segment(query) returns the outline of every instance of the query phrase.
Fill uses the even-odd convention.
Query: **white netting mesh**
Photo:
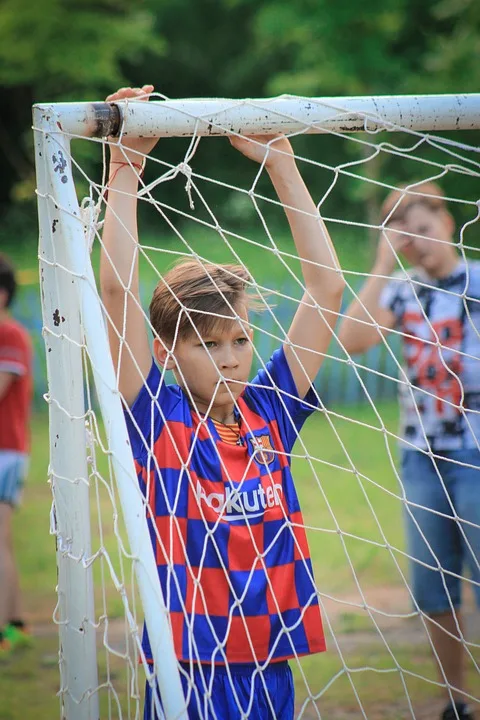
[[[407,325],[396,324],[387,340],[369,307],[357,324],[371,323],[380,340],[370,352],[351,355],[338,339],[338,324],[315,385],[315,405],[292,451],[292,471],[302,510],[329,650],[301,658],[292,644],[296,717],[432,718],[458,690],[449,683],[451,668],[435,669],[432,652],[438,657],[439,625],[417,606],[409,576],[410,555],[401,519],[405,510],[413,518],[424,544],[429,545],[417,513],[425,506],[419,494],[407,497],[400,469],[397,395],[400,390],[409,409],[405,431],[410,451],[419,443],[421,459],[430,461],[446,510],[422,511],[456,527],[448,548],[469,562],[444,568],[432,549],[430,562],[416,559],[417,566],[430,564],[446,589],[453,577],[462,579],[464,625],[453,619],[449,637],[462,648],[465,668],[464,700],[473,706],[479,702],[480,636],[473,595],[480,593],[480,496],[475,432],[480,408],[474,399],[480,392],[478,357],[480,278],[476,264],[479,175],[478,148],[454,138],[385,126],[396,135],[368,131],[372,118],[363,118],[366,132],[355,135],[339,132],[307,137],[311,122],[291,135],[296,160],[336,247],[347,286],[339,321],[353,299],[365,304],[361,289],[371,273],[378,238],[393,249],[397,274],[390,287],[391,312],[409,312]],[[142,305],[146,308],[153,290],[172,262],[181,257],[214,264],[235,263],[249,269],[261,309],[239,324],[254,331],[253,374],[264,367],[272,352],[286,341],[290,323],[306,292],[300,263],[284,217],[284,208],[267,185],[265,164],[241,167],[242,188],[227,169],[234,152],[225,140],[193,136],[187,140],[162,140],[147,165],[139,186],[140,225],[139,261]],[[112,470],[111,455],[103,429],[110,419],[101,417],[90,380],[90,348],[82,339],[80,343],[85,364],[88,479],[90,490],[92,551],[82,562],[94,570],[95,613],[85,621],[96,629],[99,660],[98,686],[89,689],[99,697],[103,716],[141,718],[145,672],[137,658],[145,659],[138,634],[143,618]],[[158,546],[174,567],[173,553],[185,553],[186,574],[196,578],[193,607],[208,605],[212,579],[203,586],[199,579],[213,552],[234,598],[225,615],[246,619],[242,609],[255,569],[268,575],[268,543],[258,551],[250,574],[245,575],[245,595],[236,596],[216,529],[232,513],[244,519],[255,549],[258,537],[248,515],[275,506],[285,514],[272,543],[285,531],[291,534],[307,574],[311,573],[294,528],[285,513],[276,475],[268,471],[273,493],[248,494],[221,457],[219,463],[226,480],[223,499],[209,486],[203,488],[191,466],[195,443],[212,436],[212,427],[204,422],[195,427],[193,449],[176,448],[180,481],[189,485],[201,509],[196,520],[209,526],[203,548],[192,565],[180,511],[170,503],[171,523],[155,528]],[[386,226],[401,205],[401,194],[383,224],[365,211],[397,187],[409,187],[420,199],[432,199],[417,186],[428,181],[439,182],[457,227],[451,233],[465,276],[462,282],[439,287],[429,276],[411,276],[404,256],[396,251],[400,230]],[[102,238],[102,219],[108,200],[105,169],[102,183],[91,177],[74,153],[71,162],[80,187],[89,187],[81,218],[96,270]],[[461,450],[460,432],[475,437],[470,454],[444,457],[442,442],[434,441],[427,407],[458,424],[447,427],[447,450]],[[180,670],[204,717],[217,717],[208,675],[195,688],[190,667]],[[181,602],[175,613],[189,615],[178,579],[173,572],[166,603]],[[420,226],[401,229],[403,241],[432,237]],[[213,177],[209,173],[209,158],[214,146],[226,168]],[[227,662],[227,638],[219,636],[215,662]],[[441,293],[444,302],[438,316],[431,316],[432,294]],[[54,524],[60,552],[78,562]],[[471,477],[460,503],[460,474],[469,468]],[[435,373],[442,371],[449,390],[439,396]],[[288,419],[291,395],[282,387],[279,397]],[[192,661],[200,658],[202,650],[193,636],[189,644]],[[421,478],[427,470],[409,465],[403,472]],[[260,685],[265,686],[263,659],[256,663]],[[145,479],[149,478],[158,461],[150,454]],[[63,260],[40,258],[45,266],[63,266]],[[166,161],[161,154],[169,142],[176,144]],[[158,418],[169,420],[161,403],[156,404]],[[172,494],[160,484],[156,488],[171,503]],[[419,366],[428,380],[418,389]],[[79,220],[56,199],[60,212]],[[249,704],[240,709],[237,717],[249,717]],[[297,626],[281,623],[286,636]],[[268,445],[256,449],[261,456],[273,449]],[[219,633],[206,612],[209,631]],[[274,606],[276,602],[274,586],[267,580]],[[459,324],[448,326],[449,310]],[[450,609],[457,602],[447,592]],[[419,317],[410,315],[416,301]],[[124,293],[133,295],[129,281]],[[255,636],[246,638],[255,648]]]

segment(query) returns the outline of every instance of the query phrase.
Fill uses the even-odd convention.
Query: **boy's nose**
[[[226,348],[222,354],[221,359],[221,367],[226,368],[230,368],[238,366],[238,361],[235,354],[231,348]]]

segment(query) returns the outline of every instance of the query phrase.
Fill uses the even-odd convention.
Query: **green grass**
[[[311,463],[299,457],[294,460],[294,472],[307,526],[316,579],[333,629],[327,626],[328,652],[302,659],[301,669],[294,664],[298,706],[310,695],[317,698],[318,707],[326,718],[360,717],[359,703],[379,717],[404,717],[407,706],[401,668],[411,699],[423,701],[438,694],[436,686],[408,674],[413,673],[434,680],[433,666],[425,642],[410,646],[412,620],[402,621],[402,634],[388,635],[390,628],[382,615],[374,612],[371,617],[358,607],[337,602],[361,603],[356,584],[358,580],[369,605],[376,607],[376,591],[389,586],[405,602],[405,592],[394,557],[404,571],[405,563],[399,552],[385,547],[402,549],[401,507],[395,474],[388,457],[384,433],[366,427],[379,427],[379,421],[371,411],[361,407],[335,411],[336,415],[313,417],[305,426],[302,439],[312,459]],[[57,716],[59,702],[56,696],[59,685],[57,631],[51,620],[56,602],[55,542],[49,531],[51,492],[47,482],[48,452],[47,415],[40,414],[34,417],[32,467],[22,507],[15,518],[15,541],[27,614],[36,630],[35,646],[16,655],[0,668],[0,720],[22,720]],[[124,708],[127,702],[125,662],[100,650],[100,680],[107,678],[106,663],[110,664],[109,678],[121,696]],[[100,490],[100,504],[105,523],[103,541],[118,573],[120,562],[107,493]],[[111,619],[123,615],[120,597],[109,580],[106,599],[107,611]],[[395,430],[397,419],[396,405],[380,405],[378,409],[387,429]],[[101,574],[100,561],[95,561],[95,574],[97,619],[102,612]],[[94,501],[92,505],[93,551],[100,547]],[[392,655],[380,641],[372,617],[386,634]],[[102,717],[107,716],[108,694],[105,690],[101,692]],[[121,633],[115,632],[111,640],[116,649],[122,648]],[[101,459],[98,470],[106,475],[107,463]],[[297,443],[298,456],[306,451]],[[128,585],[128,560],[122,559],[127,568],[126,581]],[[314,717],[311,707],[305,717]],[[348,415],[349,420],[337,416]]]
[[[166,233],[164,227],[157,219],[155,223],[164,229],[157,234],[152,226],[140,230],[141,243],[149,260],[144,260],[140,265],[141,279],[146,289],[158,281],[157,271],[162,272],[183,255],[191,255],[192,251],[202,258],[211,262],[224,263],[241,261],[250,269],[258,283],[280,290],[284,282],[292,277],[291,271],[300,278],[300,264],[294,259],[295,247],[284,222],[278,223],[271,231],[274,242],[280,252],[281,260],[276,257],[271,243],[261,227],[246,228],[238,227],[223,236],[227,242],[215,231],[194,223],[184,224],[177,234],[173,231]],[[364,232],[360,229],[332,226],[330,230],[342,268],[347,271],[364,272],[370,268],[372,249]],[[36,239],[31,238],[28,242],[10,244],[6,238],[2,251],[8,255],[20,272],[20,283],[38,285],[38,264]],[[97,241],[94,246],[92,262],[98,268],[99,248]]]
[[[390,551],[383,547],[387,541],[393,547],[402,547],[401,504],[397,497],[399,492],[396,476],[387,452],[387,445],[378,420],[372,411],[363,406],[351,407],[320,417],[312,418],[304,427],[302,438],[312,458],[312,464],[297,459],[293,463],[293,470],[299,492],[306,525],[315,528],[310,531],[309,538],[317,577],[323,592],[351,592],[354,588],[353,570],[366,586],[400,583],[400,579]],[[395,404],[382,404],[377,408],[386,428],[395,433],[397,422],[397,412]],[[395,458],[396,453],[395,442],[390,441],[390,450]],[[297,452],[302,452],[297,443]]]

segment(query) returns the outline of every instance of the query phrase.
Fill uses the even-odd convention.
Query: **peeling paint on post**
[[[52,160],[54,167],[54,172],[58,172],[61,177],[61,182],[65,184],[68,182],[68,178],[65,172],[67,166],[67,162],[62,151],[58,149],[57,153],[52,155]]]

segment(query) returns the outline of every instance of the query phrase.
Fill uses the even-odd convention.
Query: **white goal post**
[[[92,453],[86,397],[92,377],[104,429],[106,455],[113,471],[129,544],[126,554],[133,562],[140,601],[139,621],[146,619],[164,712],[168,720],[186,717],[185,701],[171,635],[166,602],[162,595],[145,515],[145,505],[139,489],[113,364],[110,356],[104,316],[91,261],[89,243],[98,233],[98,218],[93,215],[91,228],[81,209],[74,182],[75,164],[72,160],[71,139],[92,138],[103,144],[108,136],[195,137],[234,134],[244,135],[367,132],[406,130],[421,133],[480,129],[480,94],[453,95],[331,98],[300,98],[287,96],[271,99],[230,100],[226,99],[157,100],[148,102],[90,103],[44,103],[34,106],[33,117],[35,139],[39,225],[40,280],[48,379],[48,396],[50,431],[50,475],[53,497],[51,528],[56,540],[58,571],[58,604],[54,618],[59,627],[62,713],[67,720],[97,720],[100,715],[96,644],[98,632],[103,630],[96,608],[93,566],[98,556],[91,547],[91,483]],[[142,654],[136,616],[122,582],[116,579],[134,652]]]

